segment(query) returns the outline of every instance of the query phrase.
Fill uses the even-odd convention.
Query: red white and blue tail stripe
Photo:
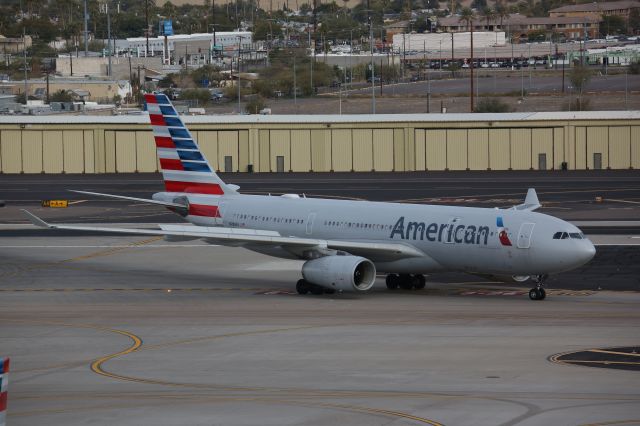
[[[229,190],[213,170],[189,131],[184,125],[178,114],[165,94],[145,94],[144,98],[152,127],[165,186],[166,192],[218,195],[222,195]]]
[[[7,397],[8,385],[9,362],[9,358],[0,358],[0,426],[5,426],[6,422]]]

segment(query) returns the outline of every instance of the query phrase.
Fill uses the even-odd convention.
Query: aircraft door
[[[221,201],[218,205],[218,210],[219,218],[216,218],[216,223],[220,225],[224,224],[225,217],[226,203]]]
[[[309,214],[308,217],[306,224],[306,233],[307,235],[311,235],[313,230],[313,224],[317,213],[313,212]]]
[[[534,223],[523,223],[520,228],[518,235],[517,244],[518,249],[528,249],[530,248],[532,232],[535,225]]]

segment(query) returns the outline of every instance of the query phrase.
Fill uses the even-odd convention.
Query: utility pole
[[[214,50],[216,46],[216,32],[215,28],[216,24],[215,17],[215,0],[212,0],[212,7],[211,12],[212,16],[213,36],[213,38]],[[216,58],[217,60],[217,56],[216,54]]]
[[[452,31],[451,36],[451,60],[452,64],[455,60],[454,49],[454,34]]]
[[[24,69],[24,87],[25,101],[25,105],[29,104],[28,103],[28,78],[27,65],[26,44],[26,30],[23,26],[23,47]]]
[[[312,48],[311,43],[311,33],[309,30],[308,35],[308,41],[310,53],[310,92],[312,97],[314,93],[313,76],[313,70],[315,55],[315,48]],[[310,50],[313,49],[313,51]]]
[[[149,12],[148,1],[150,0],[145,0],[145,20],[146,30],[145,28],[146,43],[145,58],[149,53],[149,34],[150,30],[149,23]]]
[[[375,72],[373,52],[373,29],[371,17],[369,17],[370,35],[370,43],[371,65],[371,81],[372,87],[371,85],[372,91],[372,114],[376,114],[376,110],[375,87]]]
[[[131,98],[133,98],[133,76],[132,71],[131,56],[129,53],[128,57],[129,69],[129,74],[130,80],[129,78],[131,90]],[[130,102],[133,100],[131,99],[128,101]]]
[[[141,67],[139,63],[137,66],[137,90],[136,101],[139,101],[141,92],[141,84],[142,86],[141,79]]]
[[[111,23],[110,16],[109,1],[111,0],[107,0],[105,4],[106,11],[107,17],[107,21],[108,41],[107,45],[108,47],[107,51],[108,57],[108,76],[112,76],[112,60],[111,55],[112,57],[111,44]]]
[[[85,57],[89,56],[88,55],[88,19],[87,4],[87,0],[84,0],[84,43]]]
[[[240,72],[240,68],[241,48],[242,36],[238,36],[238,59],[237,68],[236,75],[237,73],[238,97],[238,114],[242,114],[241,107],[241,87]],[[236,9],[237,7],[237,0],[236,2]]]
[[[562,64],[562,92],[564,95],[565,91],[565,67],[566,57],[566,53],[565,51],[562,55],[563,59]]]
[[[47,65],[46,78],[46,103],[49,104],[50,104],[50,87],[49,82],[50,68],[49,70],[50,65]]]
[[[295,53],[293,53],[293,73],[294,91],[293,89],[294,95],[294,107],[297,115],[297,87],[296,68],[296,60]]]
[[[474,65],[473,32],[473,16],[470,22],[471,34],[470,32],[471,51],[470,58],[471,56],[470,65],[470,82],[471,86],[470,101],[470,112],[474,113]]]

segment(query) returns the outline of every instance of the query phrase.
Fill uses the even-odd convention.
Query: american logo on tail
[[[144,96],[152,127],[158,155],[167,192],[197,193],[215,195],[224,195],[223,183],[215,174],[190,133],[165,95],[161,94],[146,94]]]
[[[152,127],[157,151],[166,191],[170,193],[202,194],[211,195],[225,195],[225,183],[216,175],[189,131],[184,124],[165,94],[145,94],[144,98]],[[201,216],[220,217],[218,205],[197,204],[189,203],[188,215]]]

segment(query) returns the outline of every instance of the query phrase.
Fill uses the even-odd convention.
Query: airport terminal
[[[29,425],[489,425],[640,425],[640,342],[640,123],[638,42],[640,2],[622,1],[580,4],[448,2],[310,4],[170,1],[165,4],[98,2],[72,0],[68,13],[60,14],[57,1],[37,6],[15,2],[0,5],[0,103],[0,426]]]

